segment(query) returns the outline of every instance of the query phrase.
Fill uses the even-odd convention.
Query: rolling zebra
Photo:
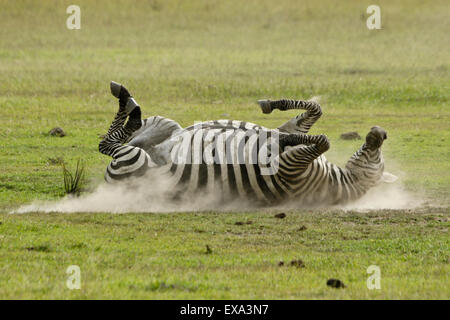
[[[263,113],[271,113],[274,109],[282,110],[300,109],[307,110],[276,129],[270,129],[248,122],[233,120],[220,120],[197,123],[184,129],[173,120],[158,116],[142,120],[140,107],[125,87],[115,82],[111,82],[111,92],[119,101],[119,110],[106,135],[99,145],[100,152],[113,158],[106,170],[105,180],[111,183],[141,177],[148,177],[147,172],[157,172],[160,178],[166,179],[170,186],[169,191],[196,192],[200,194],[208,192],[219,194],[224,201],[237,198],[252,199],[267,204],[276,204],[290,198],[302,205],[333,205],[358,199],[379,182],[393,180],[394,176],[384,172],[384,162],[381,150],[382,143],[387,137],[386,131],[378,126],[371,128],[362,147],[352,155],[344,168],[328,162],[323,154],[330,148],[329,139],[324,135],[309,135],[308,132],[312,126],[322,115],[321,107],[317,102],[285,99],[273,101],[267,100],[258,101]]]

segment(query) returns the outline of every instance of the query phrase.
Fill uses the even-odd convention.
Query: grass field
[[[447,1],[376,1],[381,8],[382,30],[368,30],[366,9],[373,1],[208,1],[14,1],[0,0],[0,229],[0,298],[314,298],[450,298],[449,271],[450,110],[449,105],[450,73],[449,13]],[[375,123],[385,128],[389,137],[383,148],[388,171],[400,176],[399,186],[426,203],[420,209],[359,212],[334,210],[290,210],[285,219],[274,219],[274,211],[147,214],[32,213],[19,215],[7,213],[34,200],[57,200],[64,196],[61,168],[55,159],[61,158],[72,169],[79,158],[85,160],[90,187],[100,184],[109,159],[98,152],[99,135],[106,132],[118,105],[109,92],[109,80],[125,83],[140,103],[146,116],[159,114],[189,125],[196,121],[227,117],[275,127],[297,114],[293,112],[262,114],[254,102],[262,98],[308,98],[320,95],[324,114],[311,133],[326,133],[332,142],[326,158],[342,166],[362,142],[339,140],[342,132],[358,131],[362,137]],[[70,291],[65,286],[67,265],[80,265],[83,289]],[[73,4],[81,6],[81,30],[66,29],[66,6]],[[382,290],[367,290],[367,266],[379,265],[382,273]],[[348,287],[340,290],[326,287],[327,278],[340,278]],[[46,132],[59,125],[68,133],[64,138],[51,137]],[[292,259],[302,259],[305,268],[287,266]],[[251,220],[252,224],[234,225]],[[213,251],[208,255],[206,245]]]

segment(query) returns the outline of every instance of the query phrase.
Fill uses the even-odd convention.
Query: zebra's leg
[[[328,138],[324,135],[289,134],[281,137],[279,141],[280,149],[280,163],[288,163],[290,167],[293,167],[297,170],[302,170],[307,169],[308,165],[330,148],[330,144]],[[292,147],[285,151],[285,147],[288,146]]]
[[[111,156],[113,160],[108,166],[105,175],[105,181],[112,182],[122,180],[131,177],[136,177],[144,175],[150,167],[156,166],[146,151],[136,146],[124,145],[124,142],[127,141],[132,134],[142,126],[141,113],[140,107],[123,86],[118,86],[112,83],[110,88],[113,95],[119,98],[119,110],[108,132],[99,145],[99,151],[104,154]],[[125,123],[127,116],[129,120]]]
[[[278,128],[280,131],[294,134],[295,133],[307,133],[315,122],[321,117],[322,113],[321,107],[318,102],[313,101],[283,99],[274,101],[268,100],[259,100],[258,102],[264,114],[265,113],[271,113],[274,109],[278,109],[282,111],[294,109],[302,109],[307,111],[290,120]]]
[[[125,87],[118,83],[111,81],[110,86],[111,91],[112,95],[119,99],[119,109],[106,135],[108,135],[115,131],[119,128],[123,126],[129,114],[134,108],[137,104],[129,92]]]
[[[104,154],[114,157],[118,149],[122,149],[123,145],[122,145],[134,132],[140,128],[142,124],[141,117],[141,111],[139,106],[125,87],[115,82],[111,82],[111,92],[115,97],[119,98],[119,109],[107,133],[99,145],[99,151]],[[127,118],[128,116],[128,120],[124,126],[124,124]]]
[[[116,158],[117,154],[127,146],[123,145],[123,141],[127,140],[132,134],[136,130],[141,126],[141,122],[140,117],[141,112],[139,107],[138,107],[130,113],[130,117],[125,126],[121,126],[112,132],[107,134],[102,140],[99,144],[99,151],[104,154]]]

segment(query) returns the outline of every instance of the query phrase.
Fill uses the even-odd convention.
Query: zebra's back
[[[199,123],[184,129],[178,134],[162,144],[159,148],[166,149],[169,144],[167,164],[164,168],[173,189],[179,187],[186,192],[200,192],[218,194],[224,199],[245,198],[272,202],[284,199],[287,194],[276,174],[276,157],[279,151],[278,140],[280,131],[270,129],[248,122],[232,120],[217,120]]]

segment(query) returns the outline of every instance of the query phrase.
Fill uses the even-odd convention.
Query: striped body
[[[386,133],[381,127],[373,127],[366,137],[366,142],[350,159],[344,169],[327,161],[323,154],[329,149],[330,143],[325,135],[309,135],[308,131],[322,114],[320,106],[316,101],[290,100],[259,100],[260,106],[265,114],[277,110],[303,109],[307,111],[290,120],[277,129],[270,129],[248,122],[233,120],[220,120],[198,123],[184,129],[175,121],[158,116],[142,120],[140,108],[124,87],[113,83],[113,95],[119,98],[119,110],[106,136],[99,144],[99,151],[114,158],[106,170],[105,178],[108,183],[142,177],[153,186],[165,185],[163,190],[176,196],[182,193],[203,196],[211,194],[218,195],[224,201],[243,199],[268,204],[275,204],[291,199],[300,205],[319,206],[342,203],[357,199],[379,182],[383,174],[384,164],[380,146],[387,137]],[[163,183],[154,179],[164,179]]]
[[[223,120],[201,123],[178,131],[168,139],[148,150],[136,149],[127,150],[125,156],[119,156],[120,160],[113,161],[106,174],[107,181],[117,180],[130,177],[129,171],[142,175],[149,169],[157,170],[170,185],[169,190],[182,190],[186,192],[212,193],[221,195],[224,201],[238,198],[251,199],[269,203],[276,203],[290,198],[308,206],[340,203],[359,198],[365,193],[365,188],[358,187],[358,178],[347,169],[342,169],[326,160],[325,156],[321,155],[313,161],[300,173],[297,166],[299,159],[284,156],[283,150],[279,150],[280,156],[274,158],[272,162],[278,163],[278,170],[272,174],[261,174],[261,169],[267,168],[267,162],[262,164],[254,154],[267,147],[270,143],[260,144],[258,139],[259,135],[282,137],[286,134],[276,129],[268,129],[248,122]],[[373,185],[378,181],[381,167],[374,169]],[[122,169],[123,175],[121,175],[117,169]],[[123,163],[119,167],[117,163]]]

